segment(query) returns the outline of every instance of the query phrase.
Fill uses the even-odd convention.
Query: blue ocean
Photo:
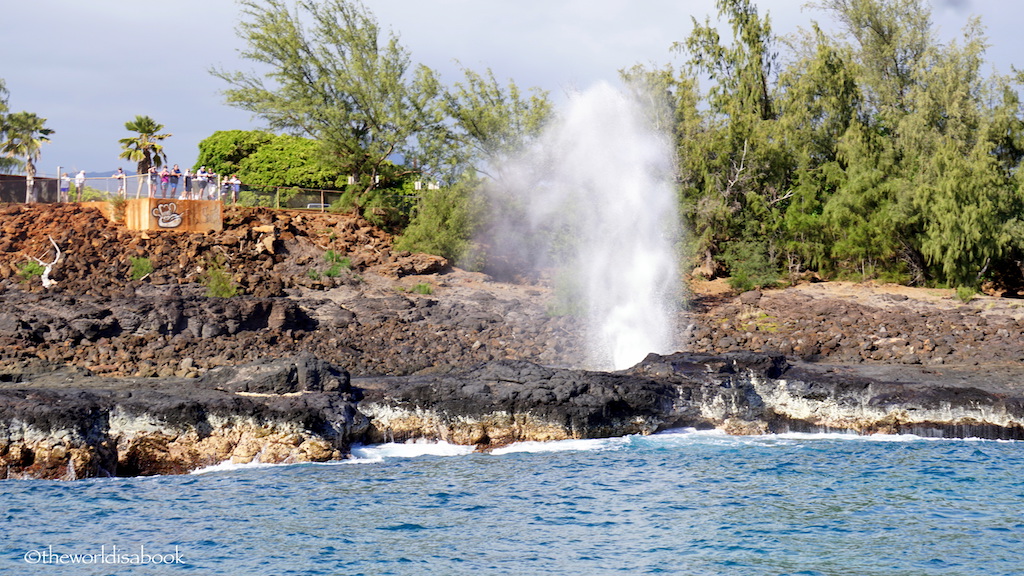
[[[907,576],[942,575],[1018,575],[1024,573],[1024,444],[1011,442],[932,439],[904,436],[793,435],[744,437],[685,430],[651,436],[514,445],[491,453],[471,453],[466,447],[421,443],[358,447],[352,460],[329,464],[219,466],[186,476],[86,480],[74,482],[1,481],[0,573],[14,575],[386,575],[595,574]]]

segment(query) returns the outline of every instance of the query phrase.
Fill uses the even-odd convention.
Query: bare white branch
[[[49,288],[57,284],[57,282],[51,279],[49,275],[53,267],[58,261],[62,253],[57,243],[53,240],[52,236],[48,236],[49,239],[55,250],[55,255],[52,261],[48,263],[39,258],[32,257],[39,264],[44,267],[44,271],[41,277],[42,284],[44,288]]]

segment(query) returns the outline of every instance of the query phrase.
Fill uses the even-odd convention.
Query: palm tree
[[[0,131],[3,135],[3,140],[0,144],[0,152],[7,157],[17,159],[24,159],[24,167],[26,175],[26,203],[34,201],[34,179],[36,172],[35,162],[39,159],[42,143],[49,141],[49,137],[54,131],[45,127],[46,119],[29,112],[19,112],[7,115],[3,120]]]
[[[137,163],[137,173],[140,177],[139,182],[139,190],[141,190],[143,175],[148,173],[150,167],[160,168],[166,161],[166,155],[160,141],[172,136],[172,134],[156,134],[165,127],[156,123],[151,117],[137,115],[134,120],[125,123],[125,128],[130,131],[139,133],[137,137],[124,138],[119,140],[123,149],[118,158],[123,158]]]

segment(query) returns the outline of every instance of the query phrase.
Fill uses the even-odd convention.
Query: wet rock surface
[[[665,356],[652,355],[630,370],[612,373],[547,367],[528,362],[504,360],[484,363],[461,372],[400,377],[352,377],[343,370],[309,355],[217,368],[196,379],[121,379],[98,377],[76,369],[45,367],[4,374],[0,383],[0,463],[7,478],[60,478],[181,473],[222,462],[290,462],[321,461],[346,457],[352,442],[384,442],[431,438],[488,449],[519,441],[543,441],[645,434],[682,427],[719,428],[738,435],[789,432],[911,433],[925,436],[1024,439],[1024,396],[958,382],[918,380],[911,371],[894,380],[877,380],[867,375],[819,365],[791,365],[782,355],[743,352],[717,355],[682,353]]]
[[[38,478],[71,479],[87,477],[175,474],[221,463],[326,461],[347,455],[351,442],[364,436],[369,422],[355,407],[361,393],[349,386],[347,373],[307,355],[293,358],[211,370],[201,378],[106,378],[78,370],[38,365],[28,371],[0,373],[0,470],[5,478]]]

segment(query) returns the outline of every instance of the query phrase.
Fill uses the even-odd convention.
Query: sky
[[[175,0],[171,2],[141,2],[137,0],[33,0],[4,3],[0,8],[0,76],[7,85],[10,111],[31,111],[47,119],[47,126],[55,131],[37,163],[40,176],[54,176],[59,165],[63,171],[111,172],[121,165],[131,174],[135,167],[118,157],[121,138],[133,136],[123,125],[138,115],[149,115],[174,136],[164,141],[169,163],[189,167],[195,162],[199,142],[218,130],[263,128],[249,113],[226,105],[222,92],[227,86],[208,72],[212,68],[249,71],[253,67],[238,56],[245,45],[235,32],[240,10],[233,0]],[[460,65],[482,73],[489,67],[500,81],[514,80],[521,88],[537,87],[549,91],[556,104],[573,90],[581,90],[601,81],[617,82],[618,70],[640,63],[653,66],[680,65],[683,61],[669,50],[673,42],[684,40],[692,28],[691,17],[716,21],[715,0],[364,0],[383,28],[396,34],[415,62],[437,70],[447,85],[461,80]],[[933,18],[941,38],[954,38],[972,15],[981,16],[989,40],[988,65],[1001,73],[1009,73],[1011,64],[1024,67],[1024,59],[1015,53],[1024,3],[992,0],[933,0]],[[829,27],[826,15],[803,6],[802,0],[758,0],[759,12],[769,14],[776,34],[788,34],[816,20]]]

